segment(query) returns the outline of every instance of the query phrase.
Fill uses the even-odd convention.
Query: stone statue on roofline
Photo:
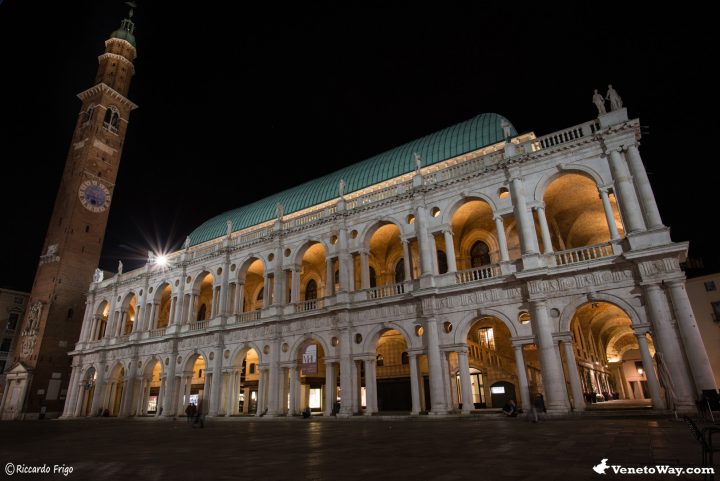
[[[98,283],[102,282],[104,277],[104,273],[100,268],[96,268],[93,277],[93,281],[94,283]]]
[[[416,166],[416,173],[419,174],[422,166],[422,159],[420,154],[416,152],[414,154],[414,158]]]
[[[227,227],[226,231],[226,235],[229,237],[230,237],[233,230],[233,224],[231,219],[228,219],[226,222]]]
[[[606,114],[605,98],[600,94],[599,94],[597,88],[596,90],[595,88],[594,93],[592,100],[598,110],[598,114],[601,115]]]
[[[338,186],[339,196],[340,198],[344,198],[345,191],[346,185],[346,181],[345,183],[344,179],[341,179]]]
[[[118,263],[117,274],[120,275],[123,273],[123,265],[122,261],[119,261]]]
[[[183,244],[183,249],[188,250],[190,246],[191,241],[190,236],[186,236],[186,238]]]
[[[606,99],[610,101],[610,107],[611,111],[619,110],[623,108],[623,103],[621,98],[615,89],[613,89],[612,84],[608,85],[608,90],[606,95]]]
[[[506,119],[503,118],[501,122],[501,126],[503,130],[504,138],[506,140],[511,138],[512,136],[512,131],[511,127],[512,127],[511,123]]]
[[[284,213],[284,208],[283,204],[278,202],[276,205],[277,219],[281,221],[282,221]]]

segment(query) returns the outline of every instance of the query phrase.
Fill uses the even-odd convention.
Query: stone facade
[[[686,255],[687,243],[673,243],[660,217],[638,149],[641,125],[621,108],[580,125],[539,138],[530,133],[417,171],[337,200],[237,232],[170,254],[165,265],[152,257],[144,268],[91,284],[81,335],[75,348],[65,417],[96,415],[183,415],[186,404],[197,402],[210,417],[252,413],[271,416],[295,415],[306,409],[344,416],[392,411],[438,415],[498,405],[510,391],[527,410],[536,394],[543,393],[550,414],[564,414],[606,397],[650,398],[656,409],[693,410],[697,394],[716,386],[685,289],[685,279],[679,265]],[[624,356],[633,351],[643,376],[629,381],[623,370]]]

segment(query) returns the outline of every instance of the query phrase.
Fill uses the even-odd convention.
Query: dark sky
[[[630,117],[640,117],[644,133],[641,151],[665,221],[675,241],[691,240],[691,252],[717,270],[718,260],[712,234],[717,203],[716,99],[710,95],[715,59],[712,18],[700,11],[670,9],[654,4],[651,11],[632,10],[631,1],[520,6],[514,2],[473,2],[420,7],[414,2],[387,5],[296,2],[285,8],[275,2],[147,2],[135,12],[138,59],[129,97],[141,107],[132,113],[110,215],[101,267],[114,271],[120,258],[128,270],[141,264],[149,247],[179,247],[186,235],[206,219],[484,112],[497,112],[509,118],[520,132],[550,133],[596,117],[591,93],[612,83],[628,106]],[[128,11],[121,1],[36,2],[9,0],[0,3],[0,204],[2,208],[0,287],[30,289],[80,104],[75,95],[91,86],[105,41]]]

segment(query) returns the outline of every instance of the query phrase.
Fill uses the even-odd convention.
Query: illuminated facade
[[[544,136],[518,135],[508,121],[497,114],[484,114],[309,183],[211,219],[190,234],[183,249],[168,256],[166,265],[151,256],[146,267],[91,284],[81,336],[75,348],[65,418],[107,413],[112,416],[182,415],[188,402],[201,404],[210,417],[246,414],[297,415],[305,409],[342,416],[394,412],[442,414],[495,407],[514,397],[527,410],[535,393],[543,393],[549,414],[563,414],[609,398],[650,399],[654,408],[691,412],[701,390],[715,389],[715,383],[685,289],[685,279],[679,264],[686,254],[687,243],[673,243],[661,220],[638,149],[640,121],[627,119],[626,109],[616,109],[592,121]]]

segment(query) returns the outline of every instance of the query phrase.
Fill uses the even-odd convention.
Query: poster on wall
[[[313,344],[309,344],[306,348],[303,354],[302,371],[303,375],[313,374],[317,374],[317,345]]]

